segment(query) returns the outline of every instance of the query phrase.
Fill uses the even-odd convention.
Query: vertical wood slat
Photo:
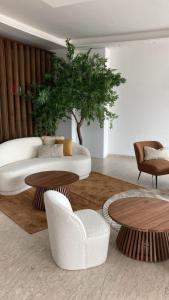
[[[3,140],[3,135],[2,120],[2,106],[1,108],[2,105],[1,104],[2,102],[1,97],[2,99],[1,95],[2,97],[1,88],[1,74],[0,75],[0,144]],[[1,48],[1,44],[0,46]],[[1,69],[0,72],[1,73]]]
[[[36,71],[35,64],[35,49],[33,48],[31,48],[31,53],[30,51],[31,57],[30,55],[31,66],[30,64],[31,70],[31,83],[34,85],[36,81],[36,73],[35,69]],[[32,88],[32,92],[35,96],[36,90],[36,88]],[[36,125],[34,123],[33,125],[33,131],[37,130],[36,129]]]
[[[51,54],[50,53],[46,53],[46,72],[49,73],[51,69]]]
[[[3,135],[2,122],[2,116],[1,109],[1,105],[0,106],[0,144],[3,140]],[[0,95],[0,97],[1,97],[1,96]],[[1,103],[1,100],[0,102]]]
[[[10,138],[12,138],[12,139],[16,137],[15,122],[15,112],[14,105],[13,86],[13,81],[12,62],[12,57],[11,46],[11,42],[8,40],[7,39],[5,50],[6,48],[5,54],[6,52],[6,67],[7,85],[8,102],[9,120],[9,128]]]
[[[30,50],[29,46],[26,46],[25,53],[25,62],[26,78],[26,87],[27,103],[27,120],[28,132],[28,136],[32,136],[33,135],[32,120],[32,106],[30,96],[30,85],[31,81],[30,72]]]
[[[132,257],[135,258],[136,256],[137,247],[138,241],[138,237],[139,233],[140,232],[136,231],[135,236],[135,241],[133,249],[133,253]]]
[[[3,135],[2,137],[4,141],[8,140],[9,138],[9,130],[8,115],[7,96],[7,90],[6,75],[5,56],[4,42],[0,39],[0,77],[1,95],[1,109],[2,117],[1,115],[2,121],[2,125]]]
[[[42,79],[43,81],[43,76],[45,73],[45,51],[41,51],[41,73]]]
[[[152,234],[150,231],[150,242],[149,240],[150,246],[149,245],[150,249],[150,262],[154,261],[153,260],[153,249],[152,238]]]
[[[24,55],[24,51],[23,46],[21,43],[19,46],[19,58],[20,56],[19,65],[20,82],[21,92],[21,110],[22,122],[23,136],[27,137],[27,120],[26,109],[25,92],[25,70]]]
[[[31,80],[32,84],[35,84],[36,80],[36,76],[35,65],[35,49],[33,48],[31,48]]]
[[[35,55],[36,59],[35,62],[36,60],[36,73],[37,83],[40,84],[41,82],[41,72],[40,57],[40,50],[38,49],[36,49],[36,57]]]
[[[18,55],[18,49],[17,42],[14,42],[13,45],[13,76],[14,80],[13,85],[14,83],[14,91],[15,105],[15,109],[16,127],[16,135],[19,139],[22,136],[21,117],[20,97],[19,96],[19,76]]]

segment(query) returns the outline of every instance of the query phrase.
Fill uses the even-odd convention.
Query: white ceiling
[[[39,37],[29,33],[16,29],[12,28],[12,27],[2,23],[0,23],[0,36],[3,37],[19,41],[23,43],[33,45],[40,48],[52,51],[55,51],[57,47],[57,49],[62,48],[57,42],[57,44],[48,40]]]
[[[80,3],[88,2],[92,2],[94,0],[40,0],[43,2],[54,8],[58,7],[67,6]]]
[[[19,22],[23,23],[44,33],[48,36],[60,38],[60,41],[70,37],[77,44],[83,44],[102,41],[107,42],[130,39],[144,36],[148,37],[155,36],[169,36],[169,0],[73,0],[62,0],[63,4],[60,0],[43,0],[58,6],[60,7],[53,7],[42,0],[0,0],[0,13]],[[59,43],[63,45],[63,42],[57,42]],[[82,3],[75,3],[77,1]],[[0,22],[2,22],[0,17]],[[20,29],[22,30],[22,25]]]

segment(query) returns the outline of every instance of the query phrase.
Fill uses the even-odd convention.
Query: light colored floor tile
[[[115,233],[111,232],[111,237],[108,258],[105,264],[96,268],[83,271],[65,271],[58,268],[52,260],[49,247],[48,234],[47,230],[31,235],[26,233],[6,216],[0,213],[0,299],[5,300],[89,300],[165,300],[169,299],[169,261],[161,263],[142,263],[131,259],[124,256],[117,250],[115,242]],[[101,160],[97,159],[93,159],[93,169],[108,175],[117,177],[137,184],[137,170],[135,160],[130,158],[122,158],[116,157],[114,158]],[[168,191],[169,176],[164,176],[159,179],[159,188]],[[139,183],[146,187],[151,188],[151,176],[144,174]]]

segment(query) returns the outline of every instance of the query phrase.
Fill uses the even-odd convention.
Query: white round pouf
[[[112,203],[117,200],[120,199],[130,197],[149,197],[158,198],[167,201],[169,201],[169,196],[165,194],[165,197],[162,196],[158,190],[153,190],[137,189],[134,189],[127,191],[117,194],[114,195],[105,202],[103,206],[103,215],[114,231],[118,232],[121,226],[122,225],[120,225],[114,221],[112,219],[109,215],[108,213],[108,209],[111,204]]]

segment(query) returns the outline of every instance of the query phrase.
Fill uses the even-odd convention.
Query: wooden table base
[[[69,187],[67,186],[62,186],[64,187],[52,188],[48,189],[44,188],[36,188],[36,190],[33,202],[33,206],[38,209],[41,210],[45,210],[44,199],[43,200],[44,192],[46,192],[48,190],[55,190],[63,194],[70,200],[70,196]]]
[[[135,230],[128,228],[124,226],[121,226],[121,228],[117,237],[117,245],[120,251],[125,255],[137,260],[149,262],[157,262],[165,260],[169,258],[169,232],[147,232]]]

